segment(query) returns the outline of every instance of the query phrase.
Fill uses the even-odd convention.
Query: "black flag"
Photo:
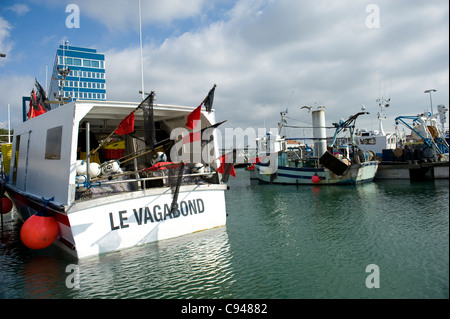
[[[36,85],[38,90],[37,99],[39,103],[46,111],[50,111],[51,109],[51,107],[46,95],[45,91],[37,80],[36,81]]]
[[[30,108],[28,114],[28,119],[34,118],[51,110],[51,107],[46,96],[46,94],[44,90],[37,80],[35,80],[35,88],[32,89],[30,100]]]
[[[154,96],[155,94],[153,90],[148,97],[141,104],[142,109],[143,107],[144,129],[145,143],[147,148],[153,149],[155,148],[156,138],[155,123],[154,119],[153,106]]]
[[[216,84],[214,84],[213,88],[209,91],[208,96],[205,98],[204,103],[205,107],[207,112],[211,112],[213,103],[215,90],[216,86]]]

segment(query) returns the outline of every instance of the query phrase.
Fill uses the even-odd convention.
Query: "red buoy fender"
[[[0,213],[2,214],[6,214],[10,212],[11,211],[13,206],[12,201],[7,197],[5,196],[1,198],[2,202],[1,211]]]
[[[25,246],[32,249],[42,249],[47,247],[51,245],[59,234],[59,229],[58,224],[53,216],[45,216],[33,215],[25,221],[21,228],[20,235],[21,239]]]
[[[320,181],[320,177],[319,176],[315,174],[315,175],[312,176],[311,181],[314,183],[318,183]]]

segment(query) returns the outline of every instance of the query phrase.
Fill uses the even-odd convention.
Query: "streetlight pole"
[[[424,93],[429,93],[430,97],[430,98],[431,114],[433,115],[432,99],[431,93],[434,92],[438,91],[435,89],[427,89],[429,90],[425,90]]]

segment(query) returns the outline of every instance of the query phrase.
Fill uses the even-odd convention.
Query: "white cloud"
[[[2,92],[7,92],[7,94],[0,94],[0,117],[2,123],[7,123],[7,105],[10,104],[11,120],[11,126],[12,128],[23,121],[22,114],[23,116],[21,100],[22,96],[30,96],[31,89],[29,84],[34,82],[34,78],[28,75],[22,76],[14,75],[10,75],[6,77],[0,77],[0,87]]]
[[[129,1],[117,0],[98,0],[94,1],[88,0],[80,0],[76,2],[80,9],[80,16],[86,15],[92,19],[104,24],[110,31],[117,32],[126,32],[130,27],[137,30],[139,23],[138,0]],[[174,20],[188,18],[195,15],[199,15],[206,0],[179,0],[161,1],[141,0],[141,14],[143,24],[167,24]]]
[[[400,115],[414,115],[429,107],[428,98],[422,92],[430,86],[437,86],[436,103],[448,105],[448,24],[448,3],[441,1],[422,3],[412,7],[410,2],[380,3],[381,25],[380,29],[368,29],[365,24],[367,3],[340,1],[278,1],[238,1],[223,19],[199,29],[186,32],[179,36],[166,39],[161,45],[144,46],[146,90],[155,90],[158,102],[197,106],[213,84],[217,83],[215,106],[218,119],[228,119],[227,126],[234,127],[261,126],[266,121],[267,126],[276,127],[280,111],[285,109],[292,91],[294,92],[289,108],[291,116],[310,123],[309,115],[298,107],[304,105],[327,105],[327,122],[333,122],[358,112],[363,103],[371,114],[361,118],[360,123],[374,130],[378,126],[376,115],[378,111],[376,100],[381,95],[391,99],[391,107],[387,112],[386,129],[394,126],[393,118]],[[138,98],[137,92],[140,88],[139,51],[136,47],[107,52],[110,96]],[[125,71],[122,66],[127,60],[130,67]],[[410,24],[413,20],[421,23]]]
[[[25,4],[21,4],[17,3],[11,6],[6,8],[6,10],[8,10],[12,11],[19,16],[21,16],[27,13],[31,9]]]
[[[0,52],[5,54],[8,55],[8,54],[12,48],[13,44],[12,43],[9,39],[11,30],[12,30],[12,27],[8,21],[6,20],[1,16],[0,17]],[[4,62],[5,64],[4,58],[0,58],[0,68]]]

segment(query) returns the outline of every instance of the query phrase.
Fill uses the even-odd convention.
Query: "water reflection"
[[[0,298],[59,298],[65,294],[66,288],[64,281],[64,268],[60,263],[66,264],[69,259],[67,255],[54,245],[42,250],[32,250],[23,245],[20,239],[20,229],[22,224],[19,220],[15,219],[14,214],[7,214],[4,223],[4,231],[0,239]]]
[[[228,292],[233,283],[234,271],[232,265],[232,258],[226,228],[222,227],[201,232],[142,246],[80,260],[78,265],[80,272],[80,289],[72,291],[71,296],[75,298],[214,298],[230,296]]]
[[[353,185],[339,185],[309,186],[254,184],[244,179],[232,181],[231,189],[226,195],[229,214],[228,227],[236,274],[235,294],[249,298],[419,298],[423,296],[448,297],[448,250],[448,180],[416,184],[409,181],[394,181]],[[384,290],[368,290],[364,284],[366,278],[365,267],[372,263],[379,265],[382,271]],[[248,287],[254,288],[250,293]]]

